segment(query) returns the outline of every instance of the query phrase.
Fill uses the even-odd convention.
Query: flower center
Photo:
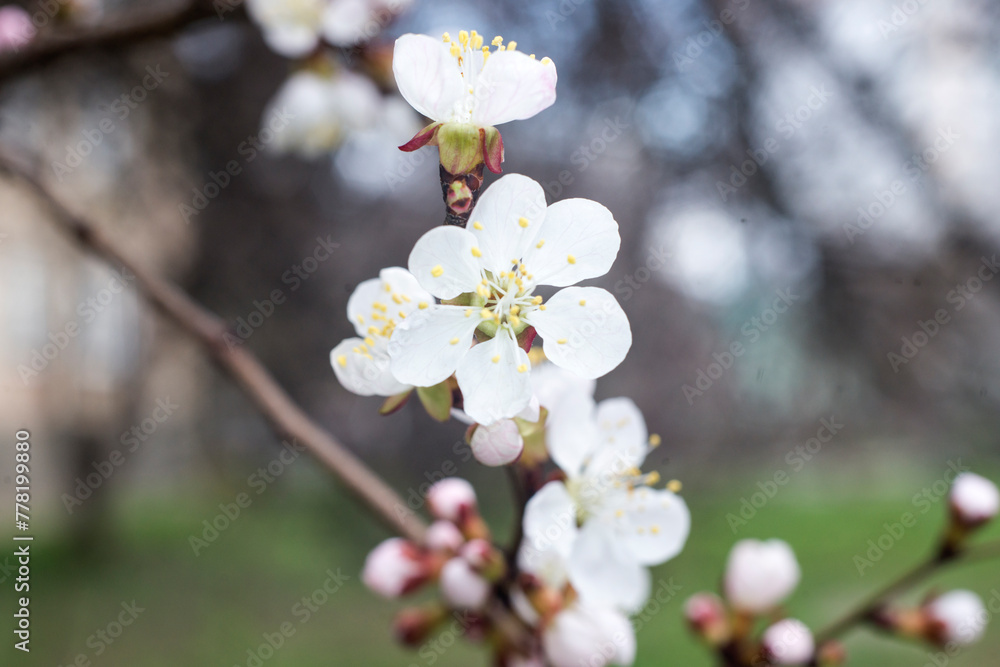
[[[512,270],[496,274],[483,270],[481,274],[482,280],[476,288],[476,293],[482,305],[480,316],[483,320],[479,328],[488,335],[494,336],[501,327],[509,328],[515,336],[528,326],[521,318],[535,309],[545,309],[540,296],[533,296],[532,274],[528,273],[526,266],[521,261],[511,260]]]

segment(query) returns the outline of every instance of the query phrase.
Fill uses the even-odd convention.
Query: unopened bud
[[[475,491],[469,482],[460,478],[453,477],[443,479],[432,485],[427,494],[427,500],[430,511],[436,518],[449,521],[456,524],[461,524],[466,516],[477,513],[477,501]]]
[[[431,524],[427,531],[425,538],[425,542],[428,548],[434,551],[439,551],[451,553],[457,553],[465,541],[461,533],[455,525],[449,521],[439,520]]]
[[[694,595],[686,601],[684,608],[684,614],[693,631],[712,645],[720,645],[728,641],[731,634],[727,611],[723,602],[718,596],[711,593],[702,592]]]
[[[738,610],[754,614],[761,614],[772,610],[787,598],[796,587],[800,578],[800,569],[792,549],[782,540],[773,539],[768,541],[746,540],[738,542],[730,553],[725,574],[724,585],[726,599]]]
[[[394,598],[411,592],[427,581],[431,575],[431,565],[426,553],[416,545],[402,538],[390,538],[380,544],[367,555],[361,579],[371,590],[385,597]]]
[[[490,596],[491,586],[489,582],[474,570],[464,558],[452,558],[442,568],[440,578],[440,584],[443,597],[452,608],[464,610],[478,610],[484,607]]]
[[[955,520],[967,527],[972,528],[980,526],[995,517],[1000,509],[1000,492],[993,482],[981,476],[971,473],[963,473],[957,476],[952,487],[949,499],[952,513]]]
[[[815,650],[813,635],[806,625],[795,619],[784,619],[769,627],[764,633],[762,639],[762,648],[766,656],[773,662],[780,665],[803,665],[808,663],[812,660]]]
[[[921,609],[926,619],[925,638],[942,646],[952,643],[963,645],[971,644],[979,640],[983,634],[990,615],[985,608],[981,598],[976,594],[967,590],[954,590],[935,598],[924,604]]]
[[[520,456],[524,447],[524,442],[515,421],[508,419],[502,419],[488,425],[478,425],[473,432],[470,441],[470,446],[477,460],[488,466],[499,466],[511,463]]]
[[[490,581],[496,581],[502,578],[506,572],[506,559],[501,551],[485,539],[478,538],[469,541],[461,549],[460,554],[470,565],[475,571]]]

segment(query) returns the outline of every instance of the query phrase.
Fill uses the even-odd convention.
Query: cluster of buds
[[[400,641],[409,645],[420,645],[454,611],[470,612],[472,616],[471,626],[486,627],[485,619],[475,616],[484,609],[491,596],[495,582],[502,579],[506,571],[504,555],[491,543],[488,528],[479,513],[474,489],[467,481],[457,478],[446,478],[434,484],[427,493],[427,504],[436,521],[428,528],[423,545],[401,538],[389,538],[379,545],[367,556],[362,577],[364,583],[375,592],[388,598],[395,598],[414,592],[430,582],[438,582],[442,599],[419,607],[405,609],[397,617],[395,625],[396,634]]]
[[[981,476],[966,472],[957,476],[954,482],[949,496],[950,526],[943,545],[941,554],[943,558],[954,556],[963,549],[969,536],[992,520],[1000,510],[1000,491],[993,482]]]
[[[794,553],[785,541],[773,539],[768,541],[744,540],[736,544],[729,555],[723,582],[725,599],[710,593],[697,593],[686,602],[685,615],[692,630],[711,645],[727,656],[732,663],[743,665],[758,665],[763,661],[778,665],[805,665],[813,661],[817,653],[813,634],[805,624],[795,618],[782,618],[781,605],[797,587],[801,576],[801,571]],[[842,661],[843,653],[838,647],[823,647],[818,665],[837,665]],[[752,634],[759,618],[766,618],[770,623],[758,638]]]

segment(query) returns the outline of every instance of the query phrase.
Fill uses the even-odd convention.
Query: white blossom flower
[[[485,191],[472,213],[469,230],[448,226],[436,227],[418,240],[409,258],[409,269],[426,290],[445,302],[413,315],[397,328],[390,351],[392,372],[399,381],[418,386],[433,386],[455,373],[464,398],[464,412],[482,425],[517,415],[531,402],[530,362],[517,337],[531,327],[544,339],[544,353],[553,363],[586,378],[597,378],[613,369],[625,358],[632,339],[627,317],[611,293],[596,287],[564,287],[586,279],[604,275],[614,262],[620,243],[617,224],[607,209],[593,201],[577,199],[564,200],[546,208],[544,192],[539,184],[524,176],[508,174]],[[546,302],[533,293],[538,285],[565,286]],[[477,329],[482,342],[469,349]]]
[[[490,596],[491,586],[487,580],[473,570],[472,566],[463,558],[456,557],[449,560],[442,568],[440,582],[442,594],[446,602],[453,608],[463,610],[477,610],[484,607]]]
[[[815,652],[815,641],[809,628],[803,623],[795,619],[784,619],[770,626],[763,634],[762,643],[764,649],[772,661],[780,665],[804,665],[811,661]]]
[[[981,476],[971,473],[963,473],[957,476],[952,487],[949,500],[953,511],[961,522],[970,525],[979,525],[995,517],[1000,509],[1000,492],[993,482]]]
[[[616,610],[586,603],[580,600],[559,612],[543,632],[542,641],[544,652],[549,662],[555,667],[578,667],[583,664],[592,667],[600,667],[606,665],[631,665],[635,659],[636,643],[634,629],[626,616]]]
[[[740,541],[733,547],[728,559],[724,580],[724,587],[727,600],[736,608],[742,611],[757,614],[769,612],[787,598],[799,583],[800,569],[792,549],[786,542],[776,539],[765,541],[748,539]]]
[[[309,70],[303,70],[293,74],[288,78],[265,110],[264,122],[269,123],[271,119],[280,118],[282,124],[274,132],[274,138],[267,146],[279,153],[293,152],[311,158],[328,153],[348,137],[371,127],[376,123],[385,105],[383,97],[369,78],[345,71],[330,75]]]
[[[491,40],[497,50],[491,51],[477,31],[460,31],[457,43],[446,32],[441,41],[425,35],[405,34],[396,41],[393,58],[393,70],[400,93],[416,110],[434,121],[400,149],[410,151],[429,144],[442,146],[441,162],[451,174],[464,173],[484,161],[492,171],[499,173],[503,155],[502,139],[494,126],[511,121],[528,119],[554,103],[557,77],[555,66],[549,58],[539,59],[516,50],[516,41],[504,45],[500,36]],[[449,157],[447,143],[458,139],[453,155]],[[439,143],[440,136],[452,131],[457,133]]]
[[[668,489],[657,490],[648,486],[659,481],[656,472],[644,475],[638,470],[651,447],[644,419],[632,400],[624,398],[609,399],[595,406],[589,394],[571,394],[547,422],[546,441],[551,457],[567,475],[566,482],[550,482],[528,501],[523,522],[526,541],[536,553],[526,552],[525,558],[535,558],[539,568],[550,568],[553,555],[567,552],[566,571],[569,581],[585,600],[633,611],[641,607],[649,595],[649,574],[645,567],[667,561],[682,550],[690,529],[690,515],[684,500]]]
[[[335,46],[349,46],[366,41],[372,37],[380,26],[379,15],[388,12],[397,13],[410,4],[410,0],[247,0],[248,13],[262,29],[265,41],[271,49],[283,56],[295,58],[307,55],[317,47],[322,39]]]
[[[391,538],[382,542],[367,556],[362,574],[362,581],[373,591],[385,597],[394,598],[412,591],[428,580],[430,573],[425,553],[417,546],[402,538]]]
[[[457,523],[462,522],[465,516],[477,511],[477,501],[474,489],[468,481],[455,477],[443,479],[433,484],[427,494],[427,501],[430,511],[436,518]]]
[[[406,270],[398,267],[382,269],[378,278],[368,280],[360,283],[348,300],[347,313],[359,337],[345,339],[330,352],[331,364],[340,383],[351,392],[365,396],[391,396],[407,390],[410,386],[396,381],[389,369],[388,345],[398,324],[422,308],[428,309],[433,299]]]
[[[981,599],[976,593],[966,590],[953,590],[934,599],[923,607],[925,613],[934,626],[933,633],[943,645],[952,642],[962,645],[968,645],[977,641],[983,636],[989,615]]]

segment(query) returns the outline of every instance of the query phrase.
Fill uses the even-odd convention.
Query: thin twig
[[[954,563],[966,564],[977,561],[1000,557],[1000,539],[968,548],[948,557],[935,556],[912,569],[871,596],[864,602],[841,618],[827,626],[816,634],[816,646],[820,645],[843,634],[855,626],[871,618],[873,614],[885,605],[895,596],[911,588],[945,566]]]
[[[195,338],[210,352],[218,364],[231,375],[278,432],[299,442],[343,482],[354,495],[367,505],[393,530],[414,541],[422,541],[425,523],[409,510],[404,500],[377,475],[304,412],[279,385],[255,355],[242,346],[230,346],[226,341],[227,326],[221,319],[198,304],[174,284],[151,273],[130,258],[91,223],[71,211],[54,196],[31,169],[9,156],[0,154],[0,168],[20,178],[53,212],[55,221],[85,247],[113,265],[122,267],[135,276],[135,282],[153,304]]]
[[[66,54],[90,48],[118,48],[130,45],[149,38],[172,35],[198,21],[213,17],[221,19],[243,14],[242,3],[238,0],[181,0],[172,8],[129,10],[121,18],[85,28],[56,27],[49,31],[42,31],[37,39],[18,51],[6,54],[0,60],[0,79],[22,74],[44,65]]]

